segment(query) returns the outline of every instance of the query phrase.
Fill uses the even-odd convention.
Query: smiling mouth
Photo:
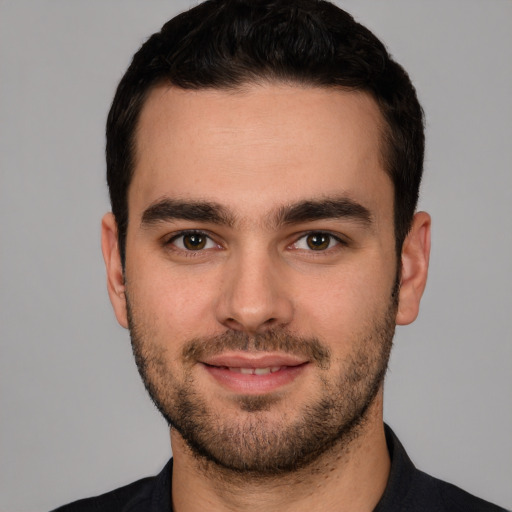
[[[274,392],[292,384],[296,379],[304,373],[309,365],[309,362],[288,356],[259,356],[254,358],[237,355],[219,356],[208,361],[200,363],[201,367],[205,369],[208,376],[213,380],[213,384],[219,385],[224,389],[239,395],[257,395]]]
[[[275,366],[273,367],[256,368],[246,367],[217,367],[236,373],[247,375],[267,375],[271,373],[275,373],[286,367],[284,366]]]

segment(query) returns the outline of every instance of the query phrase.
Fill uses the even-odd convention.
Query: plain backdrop
[[[104,122],[116,85],[136,49],[169,18],[196,2],[151,0],[0,0],[0,507],[3,512],[47,510],[74,499],[97,494],[159,471],[171,453],[167,426],[146,395],[132,360],[128,334],[116,324],[107,296],[99,240],[101,215],[109,208],[104,175]],[[349,0],[338,2],[381,37],[397,60],[409,71],[426,112],[428,145],[421,207],[433,215],[433,242],[430,278],[419,319],[412,325],[398,330],[386,387],[385,418],[398,434],[415,463],[424,470],[512,509],[512,3],[508,0]]]

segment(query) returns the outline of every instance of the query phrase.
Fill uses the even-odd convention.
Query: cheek
[[[204,327],[209,327],[210,312],[214,291],[219,288],[214,274],[206,272],[200,273],[182,269],[177,269],[166,262],[156,261],[151,264],[147,258],[146,263],[137,267],[127,268],[127,288],[134,315],[139,323],[143,322],[150,330],[161,332],[163,337],[171,336],[180,339],[188,339],[204,333]]]
[[[359,266],[352,268],[346,268],[342,271],[333,271],[313,280],[309,280],[309,285],[302,287],[296,298],[297,316],[301,324],[308,323],[302,326],[313,334],[332,342],[357,337],[369,329],[387,313],[390,304],[395,276],[388,266],[377,263],[363,268]]]

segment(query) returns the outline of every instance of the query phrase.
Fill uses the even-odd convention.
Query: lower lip
[[[237,373],[225,367],[219,367],[202,364],[203,368],[220,384],[224,387],[239,394],[253,395],[271,392],[276,390],[292,382],[301,374],[305,371],[308,363],[295,366],[286,366],[275,372],[262,375]]]

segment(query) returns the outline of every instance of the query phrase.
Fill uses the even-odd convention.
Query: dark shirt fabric
[[[390,428],[386,426],[386,436],[391,459],[391,469],[386,489],[374,512],[506,512],[504,509],[473,496],[457,487],[430,476],[415,468],[402,445]],[[157,476],[139,480],[131,484],[99,496],[77,501],[59,508],[53,512],[172,512],[171,484],[172,478],[172,458]]]

